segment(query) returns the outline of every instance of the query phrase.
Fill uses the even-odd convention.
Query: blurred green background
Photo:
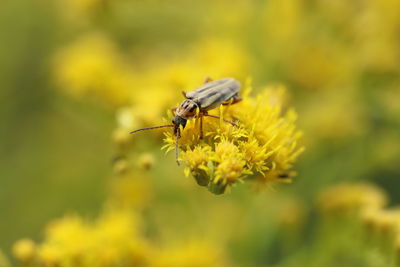
[[[163,205],[177,208],[170,232],[179,231],[180,227],[200,220],[203,208],[210,212],[214,205],[240,205],[240,212],[233,216],[220,213],[222,217],[246,216],[252,229],[228,229],[238,235],[227,244],[228,256],[239,266],[265,266],[290,261],[294,251],[304,246],[317,255],[324,254],[315,247],[319,239],[314,227],[318,216],[314,203],[317,195],[327,187],[346,181],[370,181],[380,186],[388,193],[392,207],[400,203],[400,148],[400,2],[396,0],[364,0],[356,1],[334,0],[233,0],[194,1],[126,0],[4,0],[0,5],[0,122],[0,165],[1,173],[0,196],[0,248],[10,256],[12,243],[25,236],[41,241],[44,227],[53,219],[71,212],[90,218],[97,214],[108,194],[112,168],[111,162],[117,151],[111,137],[117,125],[116,116],[122,107],[129,105],[142,109],[142,125],[158,122],[165,113],[164,105],[155,111],[151,104],[157,96],[145,95],[145,91],[167,91],[171,98],[166,100],[165,107],[176,104],[181,89],[201,83],[202,77],[234,76],[242,81],[251,77],[255,93],[264,85],[280,83],[288,88],[290,106],[297,108],[299,128],[304,132],[305,151],[294,169],[299,173],[292,185],[281,186],[256,194],[244,186],[236,187],[228,196],[216,197],[195,186],[174,163],[172,156],[159,151],[160,137],[133,148],[129,153],[152,152],[156,160],[152,173],[154,192],[153,208],[146,213],[149,235],[157,235],[157,217],[168,218],[168,214],[162,214]],[[274,218],[287,199],[300,204],[306,217],[297,243],[290,250],[285,250],[283,235]],[[365,262],[353,254],[335,262],[334,255],[326,252],[328,259],[323,266],[335,266],[339,261],[346,266],[380,266]],[[311,266],[299,255],[297,263],[290,266]],[[200,228],[212,228],[211,221],[203,223]],[[184,209],[190,209],[194,212],[186,218]]]

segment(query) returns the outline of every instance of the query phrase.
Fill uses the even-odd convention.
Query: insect
[[[130,132],[132,134],[141,131],[169,127],[173,127],[174,134],[176,138],[176,161],[179,166],[179,161],[178,159],[179,153],[178,149],[180,145],[178,141],[181,136],[181,128],[184,129],[188,120],[195,118],[199,118],[200,122],[200,138],[203,139],[203,116],[219,119],[221,118],[218,116],[208,114],[208,111],[213,109],[221,105],[229,105],[237,103],[242,100],[239,96],[240,83],[232,78],[225,78],[213,81],[209,78],[206,78],[202,87],[196,89],[187,93],[184,90],[182,93],[185,99],[178,107],[172,109],[175,113],[172,124],[152,127],[143,128]],[[234,122],[224,119],[224,121],[238,127]]]

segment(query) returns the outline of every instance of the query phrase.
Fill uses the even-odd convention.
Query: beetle
[[[241,84],[233,78],[223,78],[218,80],[212,81],[212,79],[207,77],[204,82],[203,86],[187,93],[184,91],[181,92],[186,99],[176,108],[171,109],[176,113],[171,123],[173,124],[151,127],[143,128],[130,132],[132,134],[141,131],[169,127],[173,127],[176,138],[176,161],[179,166],[178,153],[178,141],[181,136],[180,127],[185,128],[188,120],[195,118],[200,118],[200,139],[203,139],[203,117],[207,116],[213,118],[220,119],[219,116],[208,114],[208,111],[213,109],[221,105],[229,105],[237,103],[242,100],[239,96],[239,91]],[[231,121],[223,119],[224,121],[237,127],[237,124]]]

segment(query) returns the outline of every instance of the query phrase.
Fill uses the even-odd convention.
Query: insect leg
[[[232,105],[240,102],[244,99],[240,98],[232,98],[232,99],[224,103],[221,104],[223,105]]]
[[[199,114],[200,124],[200,139],[203,139],[203,115]]]
[[[176,162],[178,166],[180,166],[179,157],[179,138],[177,135],[176,137],[175,152]]]
[[[175,151],[176,162],[178,166],[180,166],[179,157],[179,139],[181,136],[180,132],[180,128],[176,126],[175,125],[174,132],[176,136]]]
[[[187,98],[186,93],[186,91],[182,91],[182,95],[186,98]]]
[[[222,120],[236,127],[239,127],[237,124],[231,121],[224,119]],[[212,117],[212,118],[221,119],[219,116],[212,115],[208,114],[204,114],[203,116]]]
[[[203,84],[204,84],[208,83],[214,80],[208,76],[204,79]]]

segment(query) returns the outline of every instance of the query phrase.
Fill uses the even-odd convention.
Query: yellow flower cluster
[[[332,215],[339,216],[348,215],[362,225],[368,242],[372,244],[374,249],[378,248],[385,257],[391,260],[395,256],[400,260],[400,208],[384,208],[387,204],[387,197],[383,190],[369,183],[347,183],[332,187],[321,193],[318,202],[320,209],[327,215]]]
[[[361,213],[359,220],[361,221],[364,230],[369,240],[373,242],[374,246],[387,258],[391,260],[397,257],[398,265],[400,262],[400,210],[398,207],[396,208],[368,209]]]
[[[77,97],[91,95],[109,104],[118,106],[129,102],[129,91],[132,78],[128,67],[112,41],[100,33],[92,33],[85,36],[66,47],[59,50],[54,59],[54,73],[57,84],[71,94]]]
[[[40,266],[110,266],[121,265],[123,262],[129,266],[135,266],[147,261],[149,246],[148,242],[144,238],[140,236],[140,231],[138,218],[130,211],[115,211],[106,212],[97,220],[93,222],[86,221],[77,216],[67,216],[50,224],[47,229],[45,241],[39,245],[34,245],[32,241],[24,240],[17,242],[14,247],[14,254],[19,260]]]
[[[227,262],[224,258],[220,248],[212,246],[210,244],[199,239],[200,240],[190,240],[181,244],[173,245],[165,249],[160,251],[154,258],[152,264],[149,266],[160,267],[201,267],[210,266],[221,267],[228,266]]]
[[[318,200],[318,205],[321,211],[327,214],[341,214],[373,209],[375,210],[383,208],[387,203],[387,199],[386,195],[382,190],[371,184],[367,183],[359,183],[351,184],[345,183],[327,189],[320,194]]]
[[[147,238],[143,235],[138,215],[129,210],[118,210],[114,209],[104,212],[94,223],[77,216],[67,216],[50,224],[46,231],[46,238],[42,244],[36,244],[28,239],[23,239],[14,244],[13,251],[16,258],[28,266],[86,267],[119,266],[178,267],[226,266],[223,254],[209,244],[197,239],[191,241],[178,246],[174,245],[163,248],[156,246]]]
[[[0,267],[7,267],[11,266],[4,254],[0,249]]]
[[[243,101],[237,104],[220,107],[210,112],[210,114],[219,115],[221,119],[204,117],[203,122],[204,139],[200,139],[199,119],[189,120],[178,143],[183,152],[180,160],[186,164],[185,175],[191,174],[196,180],[199,185],[208,187],[210,191],[216,194],[222,194],[234,184],[248,180],[254,180],[263,184],[272,181],[289,181],[293,174],[290,170],[298,155],[305,149],[297,143],[302,134],[295,128],[296,114],[293,110],[283,110],[281,100],[272,91],[283,89],[279,87],[267,87],[256,97],[249,96],[250,86],[246,89],[243,95]],[[165,135],[166,151],[174,150],[176,138],[171,131],[166,130]],[[238,127],[231,125],[222,119],[235,120]]]

